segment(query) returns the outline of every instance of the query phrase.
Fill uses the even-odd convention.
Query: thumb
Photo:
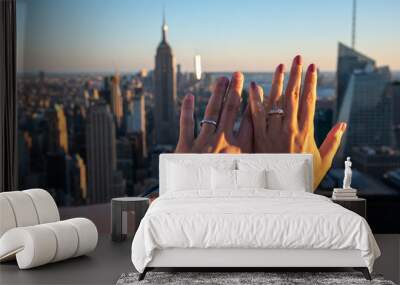
[[[347,123],[341,122],[335,125],[329,132],[327,136],[324,141],[320,147],[320,153],[323,164],[324,165],[329,169],[333,160],[334,157],[340,145],[342,137],[347,127]]]
[[[334,157],[340,145],[341,140],[347,126],[346,123],[341,122],[335,125],[330,131],[321,146],[319,150],[321,159],[321,168],[315,173],[314,180],[314,189],[316,189],[328,171],[331,166]]]

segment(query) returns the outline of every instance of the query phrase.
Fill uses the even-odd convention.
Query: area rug
[[[373,281],[366,280],[361,273],[357,272],[267,272],[148,272],[144,280],[138,281],[139,273],[130,273],[122,274],[116,284],[118,285],[151,284],[163,285],[164,284],[178,285],[191,284],[235,285],[252,284],[282,285],[303,284],[345,285],[349,284],[364,284],[395,285],[395,283],[384,279],[379,275],[372,275]]]

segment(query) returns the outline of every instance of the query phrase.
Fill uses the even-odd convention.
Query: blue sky
[[[337,41],[350,44],[352,0],[332,0],[328,1],[310,0],[247,0],[203,0],[199,1],[191,0],[17,0],[18,64],[20,70],[73,71],[131,71],[143,68],[152,69],[154,65],[154,55],[161,36],[162,9],[165,4],[169,30],[168,39],[172,47],[177,63],[181,63],[185,71],[193,71],[193,56],[199,53],[202,57],[203,69],[207,71],[271,71],[280,61],[288,65],[293,56],[301,52],[307,63],[315,62],[323,70],[336,70]],[[356,48],[362,52],[376,59],[379,65],[388,65],[393,69],[400,69],[400,40],[398,28],[400,24],[400,0],[358,0]]]

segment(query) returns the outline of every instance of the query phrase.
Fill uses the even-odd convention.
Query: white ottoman
[[[33,189],[24,191],[4,192],[0,193],[0,262],[16,258],[18,265],[20,269],[26,269],[86,254],[95,249],[98,239],[98,233],[95,225],[90,220],[83,218],[76,218],[63,221],[59,221],[59,213],[56,205],[52,197],[47,191],[40,189]]]

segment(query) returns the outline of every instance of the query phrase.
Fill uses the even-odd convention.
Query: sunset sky
[[[298,53],[302,54],[306,63],[314,62],[323,70],[335,70],[338,40],[350,45],[352,4],[351,0],[322,1],[318,0],[282,0],[278,1],[256,0],[243,1],[239,0],[163,0],[17,0],[17,26],[18,66],[20,71],[34,71],[38,70],[67,72],[84,71],[134,71],[142,68],[153,69],[155,52],[161,37],[162,11],[164,5],[169,28],[168,40],[172,47],[177,63],[181,63],[184,71],[193,71],[193,55],[201,54],[204,71],[271,71],[280,61],[288,65],[292,57]],[[358,0],[356,49],[377,60],[378,65],[388,65],[394,70],[400,70],[400,39],[399,35],[400,19],[400,0]]]

